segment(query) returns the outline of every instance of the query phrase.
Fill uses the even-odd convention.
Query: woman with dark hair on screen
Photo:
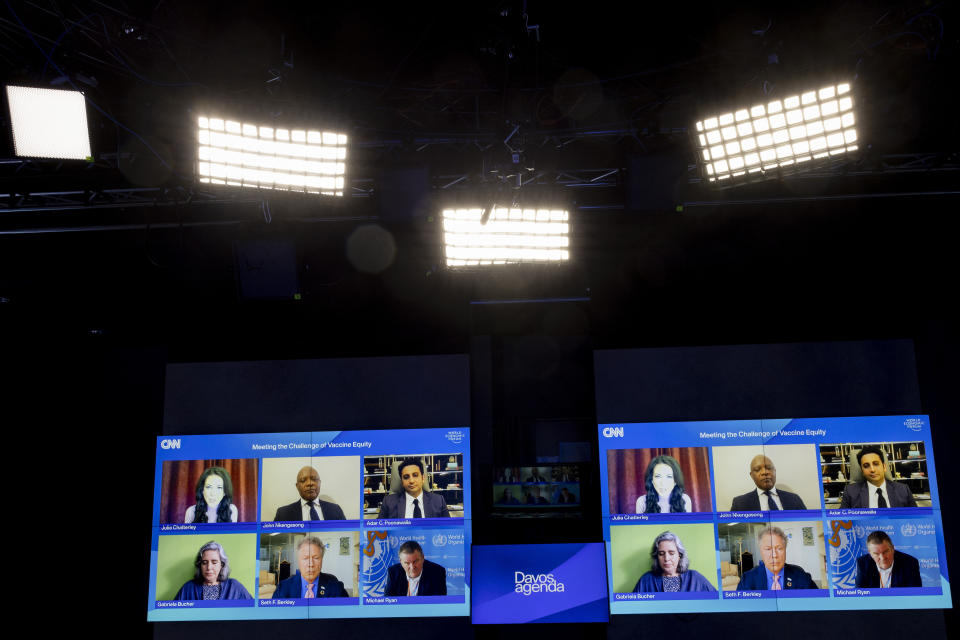
[[[640,577],[633,592],[671,592],[716,591],[715,587],[700,573],[689,568],[689,560],[686,550],[678,536],[670,531],[664,531],[654,540],[651,553],[652,569]]]
[[[232,504],[233,488],[229,472],[221,467],[208,467],[201,475],[197,483],[195,491],[196,504],[189,507],[185,514],[184,523],[229,522],[238,522],[238,511],[236,506]]]
[[[210,541],[203,545],[198,552],[194,563],[196,568],[194,578],[184,584],[175,596],[174,600],[214,600],[253,599],[242,583],[229,577],[230,570],[229,561],[222,546],[217,541]]]
[[[639,497],[636,502],[636,513],[688,512],[692,511],[692,502],[689,496],[684,493],[684,478],[678,462],[673,456],[661,455],[652,459],[647,467],[644,479],[646,494]]]

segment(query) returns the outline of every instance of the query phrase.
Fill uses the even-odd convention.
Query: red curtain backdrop
[[[182,523],[186,511],[189,506],[196,504],[195,491],[197,482],[205,469],[215,466],[223,467],[229,472],[234,489],[233,504],[238,508],[238,522],[256,522],[258,517],[256,509],[258,469],[258,459],[214,459],[210,460],[164,461],[163,466],[161,484],[160,524]]]
[[[646,493],[644,486],[644,477],[649,461],[660,455],[670,455],[678,461],[684,477],[684,491],[691,498],[693,512],[701,512],[712,511],[708,447],[689,447],[687,448],[667,448],[608,450],[607,455],[609,506],[610,514],[636,513],[636,499]]]

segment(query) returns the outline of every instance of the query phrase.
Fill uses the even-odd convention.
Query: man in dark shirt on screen
[[[399,563],[389,566],[384,595],[392,597],[407,596],[438,596],[447,594],[446,572],[443,566],[424,559],[422,548],[416,541],[411,540],[403,543],[398,551]]]
[[[908,554],[895,550],[892,541],[886,533],[878,530],[869,534],[867,540],[867,553],[858,558],[857,569],[856,588],[884,588],[917,587],[922,586],[918,560]]]

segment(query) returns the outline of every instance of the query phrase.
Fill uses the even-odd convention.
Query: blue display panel
[[[609,572],[610,608],[613,614],[680,612],[902,608],[947,608],[952,607],[929,421],[928,416],[883,416],[873,417],[692,422],[600,424],[598,429],[604,526]]]
[[[477,624],[516,623],[603,622],[608,620],[607,591],[604,552],[604,545],[598,543],[574,544],[477,546],[473,548],[473,622]]]
[[[469,429],[419,429],[158,437],[148,615],[149,621],[469,615],[470,553],[470,478]]]

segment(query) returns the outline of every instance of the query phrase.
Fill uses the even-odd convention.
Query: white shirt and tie
[[[762,511],[770,511],[771,509],[769,503],[770,500],[774,501],[776,509],[772,510],[783,510],[782,504],[775,488],[771,488],[768,496],[764,490],[757,488],[756,490],[758,494],[759,503]]]
[[[869,508],[879,508],[879,497],[877,491],[879,490],[882,494],[884,498],[886,506],[889,507],[890,501],[887,491],[886,480],[878,487],[868,482],[866,483],[869,495]]]
[[[310,510],[311,506],[310,501],[301,498],[302,520],[308,521],[312,520]],[[317,502],[313,500],[313,505],[317,513],[319,520],[323,520],[323,514]]]
[[[415,507],[414,502],[416,500],[419,507],[421,517],[425,517],[425,511],[423,501],[423,491],[421,490],[420,494],[415,497],[404,491],[405,499],[405,511],[404,518],[411,518],[415,517],[414,514]]]

